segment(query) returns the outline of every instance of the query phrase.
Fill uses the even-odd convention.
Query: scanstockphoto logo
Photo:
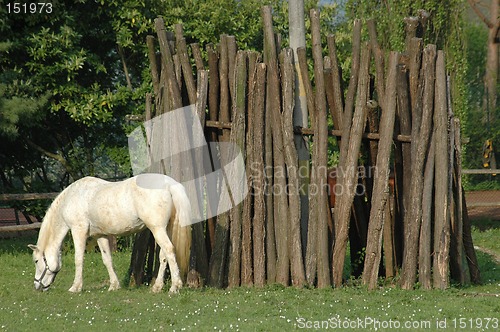
[[[182,184],[185,188],[192,206],[192,224],[214,217],[231,209],[243,201],[249,191],[242,152],[237,145],[232,143],[213,143],[207,144],[202,127],[193,105],[163,114],[145,122],[136,128],[128,137],[128,142],[130,158],[134,175],[142,174],[140,185],[149,189],[157,189],[163,186],[164,178],[158,174],[166,174]]]

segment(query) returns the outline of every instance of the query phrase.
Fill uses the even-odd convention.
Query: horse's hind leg
[[[116,274],[113,268],[111,252],[110,248],[109,239],[106,237],[101,237],[97,239],[97,240],[101,253],[103,262],[107,269],[110,279],[110,284],[109,291],[116,290],[120,288],[120,284]]]
[[[170,269],[172,281],[172,285],[169,291],[171,293],[177,293],[182,286],[182,281],[180,277],[179,269],[177,264],[174,251],[174,247],[172,243],[168,237],[165,228],[158,227],[160,228],[151,229],[151,230],[156,241],[161,248],[160,253],[160,264],[157,279],[152,287],[152,291],[156,293],[161,291],[163,287],[164,281],[164,276],[167,262],[168,262]]]

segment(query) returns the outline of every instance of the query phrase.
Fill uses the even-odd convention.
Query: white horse
[[[168,176],[157,174],[143,174],[120,182],[110,182],[92,177],[83,178],[73,183],[57,196],[47,211],[40,229],[37,245],[28,245],[33,251],[33,258],[36,268],[34,283],[37,290],[48,290],[61,268],[61,245],[67,233],[71,230],[75,251],[75,278],[69,292],[81,292],[83,283],[82,279],[83,261],[86,241],[89,236],[97,238],[103,261],[108,271],[110,279],[110,291],[120,288],[120,283],[113,269],[109,243],[107,235],[119,235],[135,233],[142,230],[146,227],[150,229],[160,249],[160,263],[158,275],[152,287],[153,292],[160,292],[163,287],[167,261],[171,272],[172,285],[169,292],[176,293],[182,286],[182,280],[185,276],[188,268],[191,239],[191,206],[183,186]],[[167,233],[167,225],[175,245],[171,241]]]

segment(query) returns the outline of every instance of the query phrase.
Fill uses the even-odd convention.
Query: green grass
[[[388,286],[375,291],[367,291],[364,287],[356,286],[322,290],[285,288],[277,286],[268,286],[262,289],[252,288],[242,288],[223,290],[209,288],[199,289],[182,289],[179,295],[169,295],[167,284],[163,294],[152,294],[148,287],[126,288],[111,293],[107,292],[107,274],[98,253],[90,253],[86,255],[84,271],[84,291],[80,294],[72,294],[67,291],[72,284],[74,268],[71,250],[63,254],[63,268],[49,292],[36,292],[33,288],[34,269],[27,243],[35,242],[35,238],[23,238],[15,240],[0,240],[0,331],[24,331],[28,330],[47,331],[61,330],[68,331],[162,331],[181,331],[185,330],[206,331],[266,331],[295,330],[301,327],[334,327],[339,324],[353,324],[358,327],[373,328],[377,325],[365,324],[375,319],[381,327],[408,322],[435,330],[438,324],[445,324],[448,331],[460,323],[466,324],[469,331],[481,322],[485,328],[488,318],[498,319],[488,323],[491,331],[500,317],[500,266],[493,261],[489,255],[478,253],[484,283],[478,286],[454,287],[444,291],[426,291],[422,290],[406,291]],[[124,252],[114,253],[115,268],[120,276],[125,276],[131,254]],[[488,230],[499,240],[499,228],[481,231],[475,227],[474,236],[480,246],[490,243]]]

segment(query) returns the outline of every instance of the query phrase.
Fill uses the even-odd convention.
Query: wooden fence
[[[204,63],[199,44],[187,45],[180,25],[175,25],[173,34],[167,31],[161,18],[155,20],[157,35],[146,38],[155,94],[147,96],[146,119],[188,105],[195,105],[209,142],[231,142],[239,146],[245,158],[250,194],[235,208],[205,222],[193,225],[192,257],[188,283],[193,286],[206,284],[218,287],[249,285],[262,286],[267,283],[298,286],[309,284],[321,287],[340,286],[349,273],[362,276],[362,281],[371,289],[376,288],[379,276],[398,277],[401,287],[411,289],[418,280],[423,288],[447,288],[451,277],[462,284],[480,281],[460,178],[460,125],[452,110],[444,52],[431,45],[424,46],[423,41],[416,33],[420,20],[413,18],[408,21],[406,52],[402,53],[382,51],[379,45],[374,21],[368,21],[369,41],[361,41],[362,22],[354,21],[351,75],[345,88],[342,83],[334,36],[327,36],[327,51],[324,55],[317,9],[310,12],[314,79],[310,79],[306,49],[300,48],[296,52],[280,46],[280,38],[274,34],[271,7],[262,7],[264,46],[262,54],[252,51],[238,50],[235,36],[221,35],[219,45],[206,45],[208,63]],[[148,271],[154,271],[154,248],[151,237],[145,233],[138,235],[131,264],[132,281],[141,284]],[[295,86],[300,78],[307,102],[310,128],[294,126]],[[336,137],[340,150],[339,164],[335,170],[327,170],[328,136]],[[307,143],[311,156],[306,172],[299,172],[304,163],[300,164],[296,147],[297,139]],[[328,206],[332,177],[343,193],[335,198],[335,206]],[[343,271],[348,242],[351,250],[351,271]],[[373,176],[359,176],[358,169],[373,169]],[[273,192],[272,188],[287,188],[286,194]],[[355,193],[359,185],[367,189],[360,195]]]
[[[51,200],[56,197],[58,193],[26,193],[22,194],[0,194],[0,202],[24,201],[39,200]],[[40,228],[41,224],[40,222],[32,222],[26,214],[26,218],[28,222],[27,224],[20,224],[18,219],[16,225],[6,226],[0,226],[0,233],[17,232],[31,230],[35,230]]]

